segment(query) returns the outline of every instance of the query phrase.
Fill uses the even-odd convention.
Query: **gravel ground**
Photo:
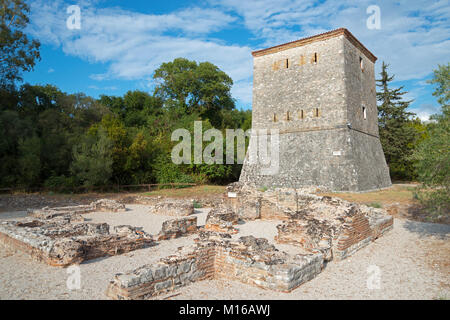
[[[232,281],[212,280],[195,283],[178,291],[158,298],[183,299],[368,299],[450,299],[450,245],[449,238],[450,226],[396,219],[393,230],[344,261],[329,263],[320,275],[290,293],[279,293]],[[68,290],[66,284],[69,275],[67,269],[51,267],[31,260],[28,256],[19,253],[11,254],[0,252],[0,299],[106,299],[105,292],[108,282],[115,273],[128,271],[144,264],[155,262],[174,251],[181,246],[190,245],[195,235],[168,241],[162,241],[155,246],[118,256],[96,259],[80,264],[81,280],[81,288],[77,290]],[[159,232],[162,222],[173,217],[149,214],[143,205],[126,205],[130,210],[124,213],[94,213],[84,215],[90,222],[106,222],[112,225],[128,224],[143,227],[145,231],[153,234]],[[256,221],[237,226],[240,232],[236,237],[252,234],[274,240],[276,221]],[[379,267],[380,274],[380,288],[368,290],[367,285],[368,278],[376,272],[367,269],[371,266]],[[24,212],[0,213],[0,220],[24,217]],[[204,223],[208,209],[196,210],[200,225]],[[282,250],[295,253],[296,248],[288,245],[276,245]]]

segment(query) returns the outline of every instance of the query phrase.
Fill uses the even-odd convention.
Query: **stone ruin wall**
[[[116,275],[107,288],[106,295],[111,298],[118,300],[130,300],[145,299],[172,291],[187,285],[193,282],[205,280],[214,278],[215,267],[214,264],[214,247],[204,247],[196,250],[179,257],[175,256],[163,259],[157,264],[143,266],[129,273]]]
[[[253,252],[241,242],[235,243],[204,240],[189,248],[182,248],[186,252],[181,252],[163,259],[157,264],[147,265],[125,274],[117,274],[109,284],[106,293],[108,297],[119,300],[138,299],[145,299],[170,292],[195,282],[210,279],[220,279],[233,280],[263,288],[283,292],[289,292],[296,288],[303,283],[310,280],[320,273],[323,267],[323,260],[321,254],[302,256],[295,260],[268,261],[263,258],[258,260],[258,256],[264,256],[267,252],[258,251]],[[267,240],[250,237],[250,240],[267,242]],[[269,253],[273,253],[273,249],[268,248]],[[233,248],[237,244],[241,248]]]
[[[227,186],[229,202],[224,203],[229,207],[221,208],[214,208],[208,216],[205,228],[201,229],[195,245],[183,248],[175,254],[163,259],[159,263],[148,265],[128,273],[116,275],[108,286],[107,295],[114,299],[144,299],[171,292],[191,283],[207,279],[220,279],[233,280],[263,288],[287,293],[313,278],[322,271],[325,261],[344,259],[392,228],[393,219],[380,210],[352,204],[339,199],[294,192],[284,189],[262,192],[237,183]],[[249,220],[264,218],[276,218],[282,223],[277,227],[279,231],[275,239],[277,243],[285,243],[298,246],[302,248],[296,256],[278,250],[265,239],[257,239],[252,236],[231,240],[231,231],[226,227],[232,227],[238,219]]]
[[[0,244],[5,250],[14,252],[19,251],[29,255],[33,259],[50,265],[63,267],[104,256],[111,256],[132,251],[149,246],[153,244],[153,240],[149,235],[142,232],[131,226],[124,226],[129,229],[125,232],[118,232],[117,226],[114,233],[109,233],[109,225],[105,224],[80,224],[77,226],[88,226],[85,232],[79,232],[75,235],[61,233],[50,236],[45,235],[45,227],[33,227],[21,226],[14,222],[8,222],[0,224]]]
[[[353,204],[336,198],[322,197],[312,194],[313,190],[284,189],[260,190],[238,183],[227,186],[227,200],[211,210],[203,228],[197,228],[197,216],[189,216],[165,221],[159,234],[151,236],[132,226],[118,226],[110,233],[108,224],[81,223],[73,224],[70,222],[84,220],[77,210],[71,215],[61,208],[54,210],[48,208],[40,213],[48,217],[46,213],[63,212],[67,213],[44,219],[33,218],[24,222],[5,222],[0,225],[0,242],[4,246],[23,251],[36,259],[54,266],[65,266],[102,256],[114,255],[153,245],[155,241],[166,240],[197,233],[198,237],[193,246],[179,248],[179,252],[162,259],[158,263],[143,266],[130,272],[117,274],[108,286],[107,295],[114,299],[143,299],[170,292],[193,282],[209,279],[227,279],[281,292],[289,292],[320,273],[326,261],[344,259],[392,228],[393,219],[382,210]],[[265,219],[279,222],[276,242],[298,246],[300,254],[292,255],[279,251],[265,239],[257,239],[251,236],[232,240],[231,234],[239,232],[235,227],[239,220],[250,220]],[[182,205],[180,209],[172,212],[185,212],[189,206]],[[164,207],[169,201],[165,199],[160,207]]]
[[[336,259],[343,259],[368,244],[393,227],[393,218],[386,214],[384,210],[372,208],[362,205],[356,205],[346,201],[335,198],[318,196],[308,193],[301,189],[278,189],[263,191],[239,183],[227,186],[228,194],[233,196],[229,198],[230,207],[236,208],[240,218],[246,220],[252,220],[256,219],[281,221],[276,238],[277,243],[283,243],[297,245],[310,250],[318,246],[320,242],[329,241],[329,248]],[[321,238],[317,239],[317,234],[310,236],[311,232],[320,233]]]
[[[193,201],[188,200],[170,199],[161,199],[160,201],[156,201],[156,203],[151,203],[149,206],[149,212],[153,214],[159,214],[171,216],[188,216],[194,214],[194,206]]]
[[[23,221],[8,221],[0,223],[0,245],[5,250],[14,252],[19,251],[28,255],[33,259],[54,266],[66,266],[101,257],[117,255],[154,245],[155,241],[167,240],[189,235],[197,232],[197,217],[186,217],[168,220],[163,223],[161,230],[157,235],[151,235],[143,232],[141,228],[124,225],[114,227],[111,233],[108,223],[85,223],[82,214],[98,211],[125,212],[125,206],[113,200],[102,199],[86,205],[50,208],[47,207],[39,210],[28,210],[29,218]],[[188,206],[183,205],[178,212],[185,212]]]

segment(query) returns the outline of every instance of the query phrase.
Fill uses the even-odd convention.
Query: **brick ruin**
[[[250,236],[234,241],[215,236],[210,233],[201,233],[196,244],[190,247],[181,248],[178,252],[163,259],[158,264],[146,265],[125,274],[117,274],[107,287],[106,296],[115,299],[145,299],[175,290],[194,282],[209,279],[223,279],[236,280],[263,288],[285,292],[289,292],[305,282],[312,279],[322,270],[323,264],[322,253],[292,256],[278,250],[265,239]]]
[[[125,225],[116,226],[111,229],[107,223],[86,223],[83,214],[102,211],[113,212],[126,212],[125,205],[109,199],[102,199],[87,205],[47,208],[37,210],[28,210],[29,218],[22,221],[5,221],[0,224],[0,245],[7,250],[24,252],[36,260],[54,266],[67,266],[100,257],[111,256],[124,253],[154,245],[156,241],[172,239],[197,232],[197,217],[190,217],[168,220],[163,223],[161,231],[156,235],[151,235],[143,231],[142,228]]]
[[[98,201],[90,205],[29,210],[30,217],[22,221],[8,221],[0,224],[0,244],[11,249],[23,251],[40,261],[56,266],[66,266],[102,256],[111,256],[154,245],[158,242],[194,234],[198,235],[192,245],[184,247],[153,264],[149,264],[127,272],[117,273],[108,285],[106,295],[114,299],[145,299],[176,290],[191,283],[207,279],[220,279],[233,280],[263,288],[287,293],[319,274],[328,262],[347,258],[379,237],[393,227],[393,218],[383,210],[355,204],[340,199],[312,194],[312,190],[282,188],[266,190],[259,189],[240,183],[228,185],[226,194],[209,212],[204,226],[198,227],[191,201],[185,200],[157,199],[149,208],[149,214],[165,214],[176,218],[164,221],[160,232],[155,235],[146,234],[141,228],[132,226],[117,226],[112,228],[106,223],[86,223],[82,213],[97,211],[125,212],[125,206],[114,201]],[[240,225],[254,220],[270,220],[276,225],[277,233],[273,240],[239,235]],[[278,250],[276,244],[287,244],[295,249],[295,253]]]
[[[122,212],[126,211],[125,205],[113,200],[107,199],[101,199],[96,201],[95,201],[88,205],[69,206],[61,207],[45,207],[41,209],[36,210],[32,209],[28,209],[28,215],[33,217],[45,219],[49,219],[55,217],[68,215],[81,214],[93,212],[103,211],[114,212]]]
[[[278,189],[263,191],[238,183],[227,186],[228,199],[222,205],[211,210],[208,215],[205,227],[201,229],[194,245],[182,248],[172,255],[162,259],[158,263],[144,266],[130,272],[117,274],[107,287],[107,296],[114,299],[145,299],[176,290],[193,282],[209,279],[223,279],[234,280],[267,289],[288,293],[321,272],[326,262],[344,259],[376,239],[393,227],[393,218],[382,210],[355,204],[335,198],[319,196],[295,189]],[[239,232],[237,224],[239,220],[248,221],[258,219],[281,221],[277,226],[278,233],[274,239],[276,243],[298,246],[298,253],[293,255],[279,250],[266,239],[250,236],[233,239],[232,235]]]

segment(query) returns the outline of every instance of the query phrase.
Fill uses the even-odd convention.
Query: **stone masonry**
[[[193,282],[209,279],[224,279],[233,280],[267,289],[284,292],[288,292],[313,278],[322,271],[325,262],[344,259],[373,241],[392,228],[393,218],[383,210],[355,204],[335,198],[318,196],[299,189],[288,189],[284,188],[260,190],[241,183],[234,183],[227,187],[228,200],[220,207],[214,208],[208,216],[205,228],[200,230],[194,246],[180,247],[178,251],[155,264],[146,265],[134,270],[116,275],[107,287],[107,296],[114,299],[145,299],[176,290]],[[289,254],[279,250],[266,239],[250,236],[233,239],[231,235],[240,231],[233,226],[239,220],[265,219],[283,221],[277,226],[278,232],[274,242],[298,246],[297,254]]]
[[[95,201],[88,205],[69,206],[61,207],[45,207],[41,209],[28,209],[28,215],[32,217],[47,219],[53,218],[59,216],[60,216],[89,213],[99,211],[122,212],[126,211],[125,205],[118,202],[114,200],[106,199],[102,199]]]
[[[0,223],[0,245],[8,251],[20,251],[28,254],[36,260],[55,266],[67,266],[100,257],[121,254],[154,244],[152,236],[135,227],[129,226],[114,226],[114,232],[110,233],[110,226],[105,223],[82,223],[72,224],[70,220],[58,217],[51,219],[29,219],[25,221],[8,221]]]
[[[316,276],[323,269],[323,259],[321,253],[305,255],[290,256],[283,252],[278,251],[273,245],[269,245],[266,239],[258,239],[251,236],[243,237],[236,241],[209,238],[210,233],[204,237],[200,237],[194,246],[183,248],[178,252],[163,259],[158,264],[146,265],[125,274],[117,274],[108,286],[106,293],[108,297],[121,300],[136,299],[145,299],[175,290],[194,282],[209,279],[220,278],[236,280],[263,288],[285,292],[288,292]]]
[[[163,199],[153,204],[149,205],[149,212],[153,214],[158,214],[174,216],[188,216],[194,213],[194,206],[193,201],[189,200],[177,199]]]
[[[248,153],[239,181],[259,187],[276,187],[297,188],[309,186],[315,186],[334,191],[364,191],[389,187],[391,183],[388,170],[379,138],[377,114],[374,68],[376,57],[369,51],[346,29],[339,29],[322,34],[266,49],[253,52],[254,61],[252,121],[252,133],[249,150],[255,145],[262,129],[279,129],[279,170],[274,174],[264,175],[262,164],[250,163]]]

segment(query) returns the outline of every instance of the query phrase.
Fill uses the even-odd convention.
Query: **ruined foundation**
[[[115,226],[110,233],[110,226],[106,223],[85,223],[82,214],[101,211],[118,212],[127,210],[124,205],[112,200],[102,199],[86,205],[50,208],[46,207],[40,210],[28,210],[30,217],[22,221],[8,221],[0,223],[0,245],[9,251],[20,251],[26,253],[36,260],[54,266],[67,266],[100,257],[117,255],[154,245],[156,241],[167,240],[184,236],[197,232],[197,216],[169,220],[164,222],[160,231],[156,236],[145,233],[142,228],[125,225]]]
[[[71,206],[61,207],[45,207],[41,209],[36,210],[32,209],[28,209],[28,215],[34,217],[42,219],[50,219],[55,217],[68,215],[83,214],[87,213],[100,211],[117,212],[123,212],[127,210],[124,205],[114,200],[106,199],[101,199],[96,201],[95,201],[88,205]]]
[[[153,235],[144,232],[142,228],[125,225],[116,226],[111,230],[107,223],[85,223],[82,213],[92,210],[113,212],[120,210],[124,211],[125,207],[119,203],[99,201],[87,206],[76,206],[29,211],[33,216],[21,221],[8,221],[0,224],[0,244],[10,250],[24,251],[33,258],[53,266],[68,266],[99,257],[116,255],[154,245],[159,241],[164,241],[194,234],[198,235],[193,245],[179,248],[178,252],[161,259],[158,263],[145,265],[129,272],[116,274],[107,287],[107,296],[114,299],[145,299],[176,290],[193,282],[209,279],[220,279],[233,280],[263,288],[287,293],[319,274],[327,262],[345,259],[378,238],[393,227],[393,218],[381,209],[377,209],[326,196],[320,196],[311,193],[311,189],[296,189],[278,188],[265,190],[239,183],[228,185],[225,201],[221,201],[208,213],[204,227],[197,227],[197,216],[184,216],[164,221],[159,234]],[[251,236],[239,237],[240,224],[249,223],[253,220],[269,220],[276,224],[277,233],[272,244],[267,239]],[[191,212],[191,201],[170,202],[166,199],[153,204],[152,210],[158,208],[158,214],[177,215]],[[276,244],[289,245],[285,252],[277,249]]]
[[[30,255],[34,259],[55,266],[67,266],[73,264],[78,264],[84,261],[100,257],[121,254],[145,247],[154,244],[151,236],[135,227],[127,226],[119,226],[114,228],[114,232],[110,233],[109,224],[81,223],[72,225],[68,219],[50,219],[48,220],[31,220],[23,222],[10,221],[0,224],[0,244],[6,249],[12,251],[20,251]]]
[[[124,274],[117,274],[108,286],[107,296],[114,299],[145,299],[176,290],[193,282],[209,279],[221,279],[234,280],[267,289],[283,292],[288,292],[313,278],[322,271],[325,262],[344,259],[367,245],[392,228],[394,219],[382,210],[354,204],[335,198],[318,196],[293,189],[278,189],[263,191],[238,183],[227,186],[228,201],[221,207],[214,208],[208,216],[205,227],[193,246],[184,248],[155,264],[147,265]],[[275,238],[276,243],[289,244],[299,247],[298,254],[293,255],[278,250],[265,239],[248,236],[233,240],[231,235],[239,231],[236,225],[239,219],[247,221],[258,219],[278,220],[283,221],[277,226],[278,232]]]
[[[238,281],[263,288],[284,292],[289,292],[305,282],[312,279],[323,269],[323,258],[321,253],[306,255],[291,256],[277,250],[272,246],[268,244],[266,239],[257,239],[253,237],[242,237],[237,241],[210,239],[206,237],[191,247],[185,248],[153,265],[147,265],[125,274],[117,274],[107,287],[107,296],[114,299],[145,299],[175,290],[194,282],[209,279],[214,279],[218,278]]]

